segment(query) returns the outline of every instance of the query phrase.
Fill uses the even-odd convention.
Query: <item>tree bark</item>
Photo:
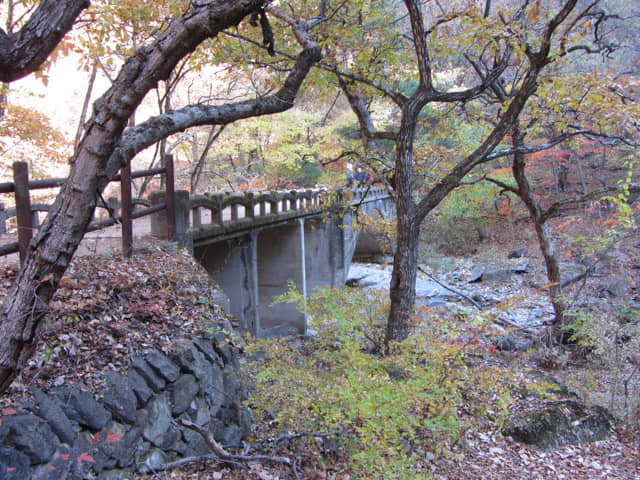
[[[21,78],[39,69],[64,36],[72,27],[75,20],[82,11],[90,5],[89,0],[42,0],[29,19],[19,32],[8,34],[0,28],[0,82],[8,83]]]
[[[396,228],[396,247],[390,287],[390,310],[386,328],[385,341],[385,350],[389,351],[391,342],[404,340],[408,336],[410,323],[415,297],[415,289],[417,270],[419,230],[420,222],[416,222],[413,194],[413,147],[417,118],[422,107],[421,102],[414,102],[410,101],[403,110],[402,123],[397,137],[396,148],[395,184]]]
[[[29,247],[28,255],[4,304],[0,320],[0,393],[8,387],[33,352],[37,333],[48,305],[71,258],[81,240],[92,217],[97,200],[106,185],[122,165],[119,155],[112,155],[126,126],[129,117],[147,93],[158,81],[166,79],[178,61],[193,50],[205,39],[213,37],[226,28],[236,25],[246,16],[258,11],[265,5],[265,0],[212,0],[195,7],[182,17],[174,20],[152,45],[142,48],[126,61],[112,86],[94,105],[94,112],[86,127],[85,134],[71,160],[72,166],[70,174],[48,215]]]
[[[532,218],[541,251],[545,262],[549,284],[548,289],[550,298],[554,311],[554,320],[550,330],[550,339],[555,342],[561,341],[561,327],[566,307],[561,295],[561,277],[559,263],[556,257],[553,241],[549,231],[543,211],[532,191],[525,172],[526,162],[525,154],[519,151],[515,151],[512,169],[514,177],[518,186],[517,193],[524,203]],[[512,130],[512,140],[515,147],[520,147],[525,143],[517,125]]]

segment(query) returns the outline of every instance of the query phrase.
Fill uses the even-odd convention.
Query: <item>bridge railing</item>
[[[243,219],[251,219],[295,212],[306,213],[313,210],[319,211],[335,205],[356,205],[360,202],[389,196],[386,189],[377,187],[343,190],[312,189],[284,191],[273,191],[261,193],[247,192],[238,193],[231,192],[212,194],[192,195],[189,199],[190,220],[189,225],[191,229],[198,229],[208,225],[216,225],[221,226]]]
[[[173,158],[168,154],[165,158],[165,167],[135,172],[131,172],[129,167],[124,168],[111,180],[121,182],[121,202],[110,198],[107,202],[100,200],[95,207],[107,209],[111,218],[104,220],[92,222],[86,232],[103,229],[118,223],[122,225],[122,242],[124,255],[130,255],[132,250],[132,220],[164,210],[168,211],[166,215],[175,217],[174,195]],[[25,258],[28,246],[34,231],[39,228],[39,212],[48,212],[51,205],[39,203],[31,203],[30,190],[59,188],[67,178],[59,178],[36,180],[29,180],[28,164],[24,162],[15,162],[13,166],[14,182],[0,183],[0,193],[14,193],[15,207],[6,208],[0,202],[0,234],[6,233],[6,222],[15,216],[19,241],[0,245],[0,257],[19,251],[21,262]],[[151,176],[163,173],[166,177],[167,191],[164,202],[151,206],[147,199],[135,199],[131,197],[131,179]],[[171,238],[175,237],[175,219],[169,223],[167,235]],[[136,209],[139,205],[147,208]]]

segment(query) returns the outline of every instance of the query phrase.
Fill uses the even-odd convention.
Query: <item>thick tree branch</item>
[[[296,96],[306,76],[311,68],[321,57],[320,47],[314,45],[298,54],[296,63],[280,90],[274,94],[245,101],[220,105],[210,105],[202,104],[192,105],[157,116],[126,130],[114,151],[110,160],[110,164],[125,164],[139,152],[156,143],[161,139],[191,127],[205,125],[225,125],[243,119],[286,111],[292,107]]]
[[[433,84],[431,63],[427,46],[427,38],[426,31],[424,26],[422,10],[420,1],[410,0],[405,0],[405,5],[409,13],[413,37],[413,41],[420,78],[420,87],[427,92],[431,92],[433,88]]]
[[[19,32],[8,35],[0,29],[0,81],[7,83],[17,80],[39,69],[64,36],[72,27],[75,20],[84,8],[89,6],[89,0],[42,0],[29,19]]]

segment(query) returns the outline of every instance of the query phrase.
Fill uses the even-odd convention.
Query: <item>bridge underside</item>
[[[344,285],[358,234],[357,230],[352,230],[343,220],[320,218],[297,219],[285,225],[250,232],[239,237],[194,247],[194,256],[216,280],[230,299],[230,313],[238,319],[242,329],[259,336],[283,333],[306,333],[306,320],[303,312],[298,311],[297,306],[285,303],[272,305],[274,297],[286,292],[291,281],[300,292],[311,294],[320,286]]]

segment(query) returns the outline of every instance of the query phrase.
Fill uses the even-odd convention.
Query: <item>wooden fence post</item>
[[[131,173],[130,164],[128,164],[121,169],[121,211],[122,233],[122,243],[123,255],[126,257],[131,257],[133,249],[132,207],[131,180]]]
[[[0,235],[6,234],[6,211],[4,203],[0,202]]]
[[[175,194],[175,181],[173,155],[165,155],[165,162],[166,203],[167,210],[166,214],[167,222],[167,237],[169,241],[174,241],[176,238],[176,217]]]
[[[28,246],[32,237],[33,219],[31,208],[29,190],[29,175],[27,162],[14,162],[13,167],[13,171],[15,190],[15,195],[16,211],[18,234],[18,240],[20,255],[21,264],[26,258]]]

